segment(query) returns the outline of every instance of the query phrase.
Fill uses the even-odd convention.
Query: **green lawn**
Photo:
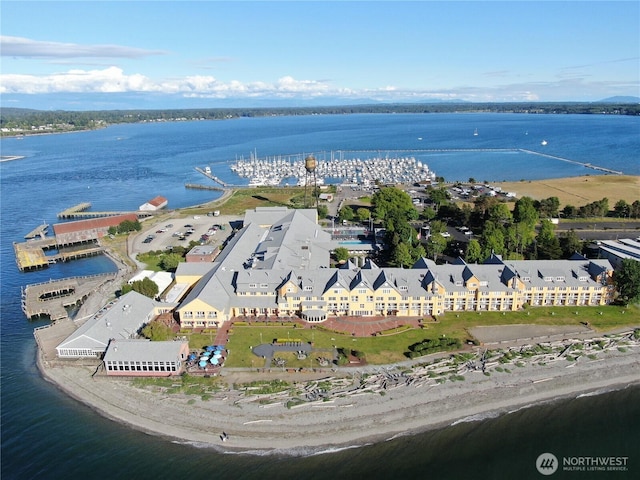
[[[437,322],[425,321],[423,329],[414,329],[387,336],[365,337],[353,337],[319,329],[306,329],[289,326],[235,326],[227,346],[230,352],[226,367],[262,367],[262,360],[252,354],[251,348],[261,343],[270,343],[275,339],[299,339],[304,342],[313,342],[315,348],[343,348],[347,350],[356,350],[364,352],[366,360],[369,364],[386,364],[406,360],[404,353],[408,351],[408,346],[428,338],[437,338],[445,335],[450,338],[459,338],[463,343],[471,339],[467,329],[475,326],[490,325],[534,324],[543,325],[579,325],[583,322],[588,322],[591,328],[603,332],[624,326],[633,326],[639,324],[640,310],[638,306],[626,307],[607,306],[603,307],[541,307],[503,314],[499,312],[484,312],[448,313],[440,317]]]

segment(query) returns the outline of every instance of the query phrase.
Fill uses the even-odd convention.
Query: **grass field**
[[[603,333],[620,327],[637,325],[640,317],[640,307],[602,306],[604,307],[542,307],[507,313],[495,312],[476,312],[448,313],[440,317],[437,322],[426,321],[423,328],[404,331],[394,335],[370,337],[353,337],[319,329],[306,329],[289,326],[234,326],[228,345],[230,353],[226,366],[231,367],[262,367],[262,360],[251,353],[251,348],[262,343],[270,343],[276,338],[300,339],[304,342],[313,342],[315,348],[323,348],[327,349],[335,347],[364,352],[366,360],[369,364],[387,364],[407,360],[405,354],[409,346],[422,340],[439,338],[444,335],[450,338],[459,338],[463,343],[472,339],[467,329],[477,326],[511,325],[524,324],[551,325],[582,325],[581,322],[587,322],[591,328]]]
[[[559,198],[561,208],[568,204],[577,207],[579,207],[607,197],[611,209],[618,200],[624,200],[630,203],[640,198],[640,176],[604,175],[585,175],[587,176],[531,181],[509,182],[498,182],[496,185],[501,187],[504,192],[516,192],[518,198],[528,196],[536,200],[541,200],[554,196]]]
[[[253,209],[256,207],[285,206],[291,208],[300,208],[304,202],[304,188],[300,187],[263,187],[245,188],[225,191],[222,197],[213,201],[202,205],[180,209],[186,215],[203,215],[213,210],[219,210],[222,215],[234,215],[243,216],[246,210]],[[309,189],[309,202],[311,202],[311,192]]]

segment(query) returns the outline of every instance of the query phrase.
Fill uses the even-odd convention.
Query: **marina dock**
[[[196,171],[204,175],[208,178],[212,180],[220,185],[226,188],[230,186],[214,175],[210,173],[210,170],[204,170],[198,167],[195,167]]]
[[[38,316],[49,316],[52,321],[69,318],[66,308],[80,304],[91,293],[107,282],[116,277],[115,273],[75,277],[28,285],[22,291],[22,309],[27,318],[32,318]]]

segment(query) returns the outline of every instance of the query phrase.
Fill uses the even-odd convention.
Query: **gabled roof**
[[[89,219],[54,224],[53,226],[54,234],[56,235],[87,230],[100,229],[107,229],[112,226],[117,226],[125,220],[134,221],[138,220],[137,214],[133,213],[129,214],[125,214]]]
[[[494,253],[493,253],[482,263],[487,264],[504,264],[504,262],[501,255],[498,255]]]
[[[379,268],[376,263],[372,260],[368,258],[365,261],[364,265],[361,267],[364,269],[379,269]]]
[[[373,290],[373,289],[370,283],[365,276],[364,276],[362,271],[358,271],[351,282],[350,287],[350,289],[361,288],[367,288],[371,290]]]
[[[167,203],[169,201],[164,197],[160,196],[156,196],[156,197],[148,201],[147,203],[153,206],[158,207],[162,205]]]
[[[336,287],[336,286],[344,289],[349,290],[349,283],[345,281],[341,274],[339,269],[336,269],[335,272],[327,282],[323,291],[323,293],[332,288]]]
[[[390,273],[383,269],[377,277],[373,284],[374,290],[376,290],[384,286],[395,287],[392,277]]]

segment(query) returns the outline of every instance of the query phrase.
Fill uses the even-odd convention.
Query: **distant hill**
[[[640,97],[632,96],[614,96],[610,97],[594,102],[595,103],[621,104],[627,104],[640,103]]]

